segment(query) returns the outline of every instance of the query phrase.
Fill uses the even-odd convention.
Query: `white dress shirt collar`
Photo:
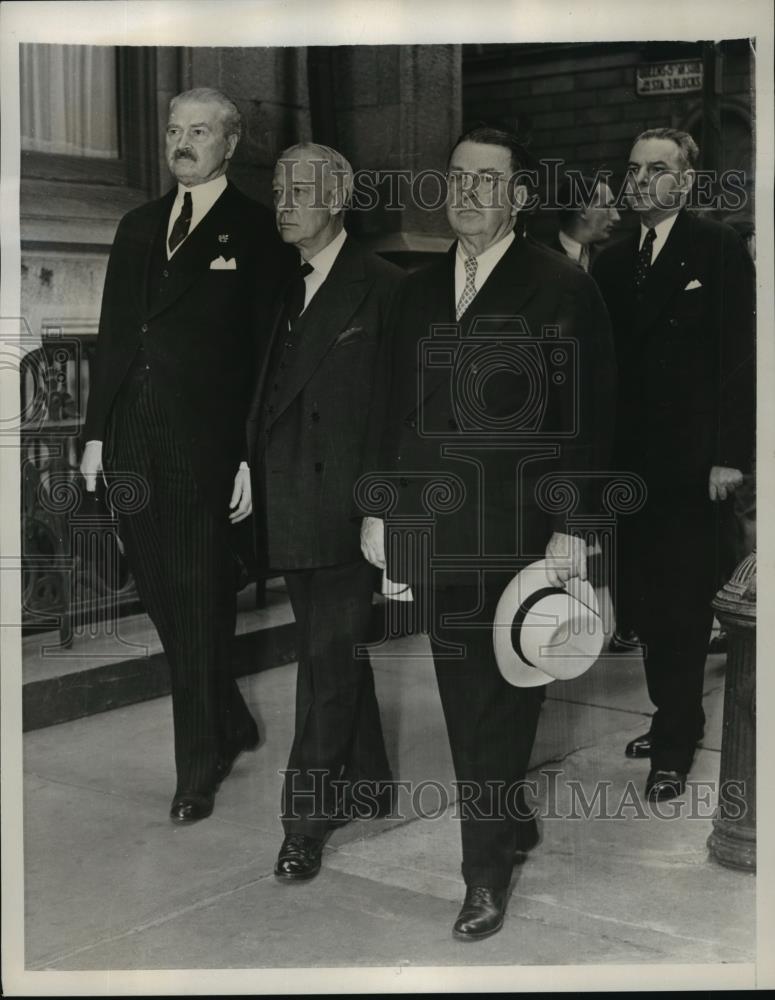
[[[479,255],[474,255],[477,260],[477,268],[474,283],[477,294],[491,273],[512,244],[515,238],[513,229],[498,242],[489,247]],[[465,286],[465,262],[468,256],[458,240],[455,263],[455,302],[459,301]]]
[[[337,257],[343,246],[347,237],[347,232],[343,228],[336,237],[307,262],[314,270],[305,276],[305,296],[304,309],[306,309],[313,297],[329,275]]]
[[[639,249],[642,248],[644,240],[649,228],[654,228],[655,232],[655,238],[653,243],[651,260],[652,264],[665,244],[678,216],[677,212],[658,223],[653,227],[648,227],[641,222],[641,226],[639,244]]]
[[[589,250],[585,245],[574,239],[562,230],[558,230],[558,240],[568,256],[587,270],[589,261]]]
[[[225,190],[227,186],[227,180],[225,175],[221,175],[210,181],[188,188],[179,183],[177,193],[170,214],[168,223],[167,236],[168,241],[175,221],[179,216],[183,203],[184,194],[190,191],[192,198],[192,215],[188,235],[192,232]],[[172,256],[169,252],[169,246],[167,242],[167,252],[168,258]],[[183,240],[173,253],[183,244]]]

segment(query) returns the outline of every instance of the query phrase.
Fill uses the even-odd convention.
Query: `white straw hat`
[[[511,684],[522,687],[538,686],[556,680],[569,680],[589,669],[599,656],[604,643],[603,625],[597,596],[591,584],[575,576],[561,588],[553,587],[546,574],[546,560],[540,560],[526,567],[509,582],[498,603],[493,626],[493,640],[496,659],[502,675]]]

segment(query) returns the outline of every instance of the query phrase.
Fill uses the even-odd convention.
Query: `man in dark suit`
[[[468,892],[452,933],[466,941],[488,936],[502,927],[515,852],[533,847],[538,839],[535,818],[527,814],[518,789],[529,763],[543,692],[541,688],[516,688],[502,678],[494,657],[492,630],[495,606],[506,584],[523,565],[546,555],[552,587],[574,576],[587,577],[585,540],[568,533],[564,518],[547,515],[536,495],[537,482],[545,473],[563,473],[578,487],[585,472],[595,468],[613,393],[612,351],[606,311],[594,282],[571,262],[513,231],[528,190],[514,179],[524,165],[524,152],[511,134],[483,126],[464,135],[453,148],[448,165],[447,217],[457,239],[445,257],[409,277],[396,340],[389,417],[381,458],[394,489],[387,562],[383,519],[372,517],[364,523],[363,552],[393,580],[410,583],[416,600],[429,600],[431,645],[460,795],[464,877]],[[424,513],[433,530],[431,560],[415,560],[400,518]]]
[[[390,339],[402,276],[400,269],[365,251],[344,230],[343,216],[353,183],[352,169],[340,152],[311,142],[284,150],[276,166],[273,184],[276,220],[282,240],[298,249],[297,270],[278,299],[272,341],[250,409],[249,432],[259,565],[284,573],[298,628],[298,666],[294,739],[283,786],[283,840],[274,873],[281,879],[308,879],[319,871],[324,838],[335,821],[350,818],[357,799],[357,816],[377,815],[390,807],[390,772],[368,656],[356,656],[356,648],[368,640],[376,572],[362,557],[359,542],[360,522],[353,501],[353,487],[381,439],[389,375]]]
[[[656,129],[640,134],[632,147],[629,166],[630,201],[641,222],[637,233],[601,254],[593,271],[610,311],[616,342],[620,379],[616,448],[617,467],[640,473],[648,488],[647,502],[639,514],[624,521],[620,541],[623,571],[619,586],[645,646],[644,660],[649,695],[656,709],[649,732],[629,743],[625,751],[629,757],[650,757],[651,767],[646,786],[649,799],[669,799],[682,793],[704,723],[702,704],[704,667],[713,617],[710,603],[719,580],[718,507],[733,493],[752,463],[754,443],[754,286],[752,261],[733,228],[689,212],[684,208],[694,179],[698,148],[689,134],[671,129]]]
[[[557,198],[559,229],[554,239],[547,245],[569,257],[588,272],[600,245],[608,240],[620,218],[615,202],[615,197],[608,184],[604,180],[583,175],[566,175],[557,188]]]
[[[245,431],[254,343],[253,304],[265,285],[268,291],[282,249],[268,211],[227,182],[225,173],[240,137],[240,115],[234,103],[218,91],[200,87],[172,99],[166,133],[166,157],[177,184],[167,195],[130,212],[120,222],[108,263],[85,431],[86,443],[81,468],[90,491],[102,472],[128,477],[138,490],[138,510],[122,519],[121,532],[140,597],[160,636],[171,670],[177,785],[170,813],[173,822],[192,822],[212,813],[216,788],[242,750],[256,747],[259,733],[229,669],[236,611],[236,572],[229,525],[249,515],[251,502]]]

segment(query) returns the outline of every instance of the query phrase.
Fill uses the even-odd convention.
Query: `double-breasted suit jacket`
[[[399,498],[395,514],[423,512],[423,492],[433,474],[448,474],[463,482],[463,499],[454,509],[435,515],[435,552],[442,556],[499,556],[511,559],[514,570],[525,558],[541,556],[552,530],[565,531],[565,517],[548,514],[536,497],[537,480],[553,470],[571,475],[603,467],[607,459],[615,375],[607,314],[595,283],[574,263],[526,237],[516,237],[456,325],[454,273],[456,246],[431,266],[410,276],[397,331],[391,400],[381,462],[397,476]],[[391,565],[389,575],[396,580],[407,580],[412,568]]]
[[[165,251],[168,222],[176,191],[131,211],[120,222],[107,268],[94,369],[92,373],[85,438],[105,441],[103,461],[109,469],[112,447],[109,425],[115,397],[141,345],[149,361],[153,385],[186,449],[204,498],[225,518],[234,475],[246,451],[244,425],[252,386],[257,344],[254,302],[268,298],[285,255],[269,211],[230,184],[168,262]],[[219,257],[233,266],[212,267]]]
[[[328,276],[298,320],[299,347],[296,360],[280,382],[272,382],[268,352],[250,410],[248,427],[251,467],[255,474],[255,509],[259,561],[275,569],[297,569],[341,564],[360,559],[359,524],[353,501],[353,486],[380,446],[389,382],[391,337],[403,274],[397,267],[361,249],[355,240],[348,236]],[[283,337],[285,317],[280,295],[275,313],[273,339]]]
[[[353,488],[372,452],[378,448],[384,420],[394,317],[403,277],[398,268],[362,250],[352,238],[346,237],[325,279],[290,331],[285,305],[289,288],[277,303],[273,339],[251,407],[248,427],[259,565],[284,572],[297,624],[298,660],[294,737],[283,787],[283,821],[286,832],[324,838],[329,820],[343,807],[332,782],[344,776],[351,791],[360,781],[387,782],[391,779],[369,659],[357,656],[355,650],[369,639],[375,572],[360,552],[360,520],[353,501]],[[293,350],[280,351],[283,337],[289,337]]]

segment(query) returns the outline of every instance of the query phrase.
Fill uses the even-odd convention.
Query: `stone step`
[[[24,637],[22,651],[23,689],[23,731],[31,731],[170,694],[170,680],[166,659],[155,629],[147,615],[137,614],[109,622],[88,625],[66,648],[61,645],[58,631],[44,632]],[[239,677],[293,663],[297,658],[295,621],[283,579],[267,581],[265,608],[255,608],[255,585],[248,586],[239,594],[237,624],[232,659],[235,676]],[[374,609],[374,637],[382,634],[384,608],[382,599],[378,597]]]
[[[30,731],[170,694],[170,682],[166,659],[155,629],[146,614],[136,614],[113,622],[87,626],[81,634],[77,634],[68,648],[62,648],[57,631],[28,636],[23,639],[23,730]],[[295,623],[283,580],[268,581],[265,608],[255,608],[255,586],[251,585],[240,593],[233,661],[236,676],[242,676],[290,663],[296,660]]]

